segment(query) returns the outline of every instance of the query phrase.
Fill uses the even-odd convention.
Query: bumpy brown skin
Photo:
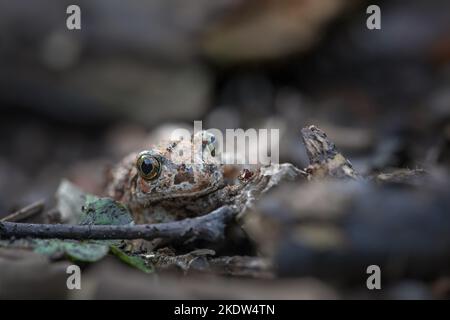
[[[223,180],[221,172],[214,162],[208,164],[202,163],[193,163],[191,141],[178,140],[165,143],[148,150],[149,154],[158,158],[161,165],[160,174],[153,180],[145,179],[137,168],[138,153],[132,154],[123,159],[119,165],[112,172],[112,180],[108,187],[108,195],[128,205],[137,223],[152,223],[172,221],[189,216],[186,200],[191,203],[194,198],[201,198],[223,187]],[[195,209],[200,215],[204,210]]]
[[[161,167],[160,174],[155,180],[144,180],[137,169],[137,152],[126,157],[111,171],[111,180],[107,189],[108,196],[124,203],[129,207],[136,223],[156,223],[172,221],[205,214],[224,205],[232,205],[239,214],[263,193],[285,179],[291,180],[300,174],[300,170],[289,164],[266,166],[268,167],[250,166],[224,165],[219,163],[211,146],[202,141],[202,149],[201,158],[195,147],[195,136],[187,141],[181,140],[164,143],[147,151],[160,159]],[[192,154],[196,161],[192,161]]]
[[[149,154],[153,155],[160,160],[161,168],[159,176],[152,180],[147,180],[142,177],[137,167],[137,161],[138,153],[132,154],[124,158],[111,172],[112,180],[109,184],[107,190],[108,196],[127,204],[131,211],[136,223],[153,223],[166,222],[205,214],[225,204],[249,182],[256,177],[257,170],[251,173],[251,178],[239,179],[240,170],[231,169],[227,166],[221,165],[215,157],[211,155],[213,149],[207,142],[201,141],[199,150],[196,150],[195,137],[190,140],[179,140],[167,142],[148,150]],[[234,176],[230,176],[230,172],[234,172]]]

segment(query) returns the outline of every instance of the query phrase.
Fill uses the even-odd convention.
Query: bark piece
[[[360,175],[354,170],[352,165],[349,160],[344,157],[336,148],[334,144],[322,130],[313,125],[303,128],[301,131],[302,137],[310,163],[306,170],[309,175],[308,177],[310,180],[315,179],[319,179],[327,177],[331,177],[341,179],[359,179]]]

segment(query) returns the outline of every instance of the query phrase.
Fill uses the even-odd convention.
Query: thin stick
[[[128,225],[88,225],[46,224],[33,224],[6,222],[0,222],[0,238],[22,238],[26,237],[41,238],[75,239],[80,240],[95,239],[99,240],[112,239],[144,239],[149,240],[157,238],[162,238],[174,241],[190,239],[204,240],[212,242],[221,241],[224,237],[225,225],[235,216],[235,212],[229,207],[222,207],[204,216],[196,217],[173,222],[156,224]]]
[[[44,208],[44,202],[43,200],[39,200],[5,217],[0,220],[2,222],[16,222],[21,221],[34,216],[40,213],[41,213]]]

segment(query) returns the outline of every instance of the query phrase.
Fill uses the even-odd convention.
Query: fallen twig
[[[162,238],[173,241],[189,239],[203,240],[211,242],[216,242],[223,239],[225,226],[235,216],[235,211],[228,207],[222,207],[204,216],[166,223],[154,224],[130,225],[87,225],[47,224],[33,224],[6,222],[0,222],[0,238],[22,238],[26,237],[86,240],[91,239],[101,240],[112,239],[144,239],[149,240],[157,238]]]
[[[43,200],[39,200],[5,217],[0,220],[2,222],[16,222],[24,220],[34,216],[42,212],[44,208],[44,202]]]

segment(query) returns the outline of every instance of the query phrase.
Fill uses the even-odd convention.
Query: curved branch
[[[47,238],[70,239],[83,240],[94,239],[98,240],[115,239],[144,239],[149,240],[157,238],[162,238],[176,241],[181,240],[190,239],[203,240],[211,242],[216,242],[223,239],[226,225],[235,216],[235,212],[230,207],[224,206],[206,215],[194,218],[190,218],[174,222],[155,224],[129,225],[88,225],[46,224],[35,224],[4,222],[0,222],[0,238],[23,238],[27,237],[40,238]]]

